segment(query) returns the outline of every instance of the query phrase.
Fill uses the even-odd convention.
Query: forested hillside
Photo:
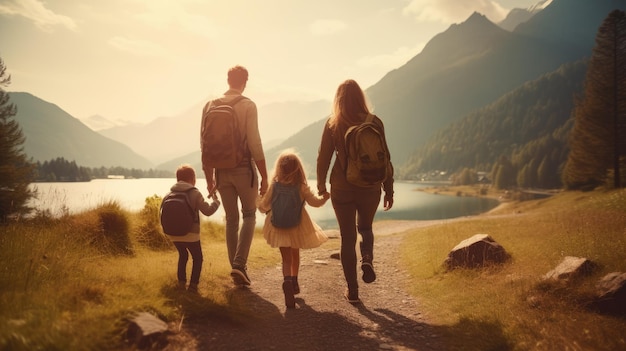
[[[563,165],[567,156],[567,135],[572,126],[571,116],[575,96],[582,93],[587,64],[584,60],[571,64],[565,64],[554,72],[547,74],[536,80],[527,83],[499,99],[495,102],[468,115],[464,118],[439,131],[421,148],[415,153],[400,171],[400,178],[417,179],[429,178],[429,172],[436,170],[455,173],[467,168],[490,173],[496,164],[501,165],[506,164],[510,171],[518,173],[514,178],[523,185],[529,186],[548,187],[560,186],[558,171]]]

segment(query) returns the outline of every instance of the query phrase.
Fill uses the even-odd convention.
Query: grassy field
[[[463,350],[626,350],[626,319],[593,313],[588,306],[598,279],[610,272],[626,272],[626,190],[604,192],[567,192],[542,200],[508,203],[492,213],[498,217],[449,223],[444,225],[419,229],[407,235],[402,250],[402,258],[409,267],[412,278],[407,288],[423,302],[430,319],[441,325],[441,333],[450,343],[450,349]],[[501,266],[473,270],[461,269],[448,272],[441,266],[451,248],[461,241],[478,233],[488,234],[512,255],[512,261]],[[565,256],[586,257],[596,264],[596,269],[591,275],[567,284],[546,283],[542,277],[559,264]]]
[[[44,215],[30,221],[3,226],[0,239],[0,350],[122,350],[125,346],[126,321],[140,311],[150,312],[175,325],[183,319],[219,318],[226,322],[240,318],[238,311],[244,311],[228,295],[232,284],[222,225],[207,221],[203,222],[201,227],[204,262],[200,284],[201,296],[176,290],[176,265],[178,254],[158,230],[158,198],[146,199],[146,208],[139,213],[128,213],[114,203],[106,203],[91,211],[58,219],[52,219]],[[258,232],[254,240],[249,265],[259,266],[281,262],[278,250],[271,249]]]
[[[625,350],[626,319],[595,314],[585,307],[597,279],[609,272],[626,271],[626,190],[608,192],[564,193],[542,200],[507,203],[495,217],[457,222],[417,229],[405,235],[401,259],[411,272],[412,278],[405,287],[422,303],[427,320],[436,323],[438,334],[450,342],[449,349],[465,350]],[[247,313],[230,295],[231,283],[222,226],[207,221],[202,224],[202,242],[205,259],[200,287],[203,295],[181,294],[175,288],[177,253],[158,231],[158,198],[148,198],[141,213],[128,213],[114,203],[105,203],[90,211],[55,219],[40,213],[35,219],[3,226],[0,236],[0,350],[119,350],[124,348],[125,320],[137,311],[148,311],[166,320],[174,327],[184,320],[208,318],[236,321]],[[450,249],[460,241],[478,233],[488,233],[512,255],[512,260],[503,266],[472,270],[444,271],[442,264]],[[571,286],[560,286],[543,283],[541,277],[568,255],[586,257],[595,262],[598,268],[593,274]],[[248,266],[256,268],[280,262],[278,250],[271,249],[257,232]],[[458,196],[460,190],[448,189]]]

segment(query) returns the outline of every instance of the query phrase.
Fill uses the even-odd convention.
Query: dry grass
[[[422,303],[427,319],[439,325],[443,337],[450,342],[449,349],[476,350],[599,350],[625,349],[626,320],[597,314],[585,309],[585,302],[595,280],[607,272],[626,270],[626,190],[609,192],[565,193],[541,201],[511,202],[493,212],[494,216],[417,229],[405,236],[401,257],[412,273],[410,289]],[[125,212],[110,203],[85,213],[53,219],[43,215],[33,220],[3,227],[0,237],[0,350],[68,350],[72,349],[101,350],[122,348],[125,328],[124,319],[139,311],[149,311],[176,325],[183,319],[187,321],[216,318],[222,321],[237,321],[247,310],[232,298],[230,274],[222,225],[204,220],[201,228],[204,263],[199,296],[175,290],[177,252],[173,248],[147,244],[147,238],[138,239],[140,235],[163,235],[154,230],[149,234],[139,228],[155,228],[154,217]],[[513,260],[506,265],[479,270],[443,271],[442,264],[449,250],[462,240],[476,233],[488,233],[512,254]],[[541,283],[541,276],[553,268],[567,255],[588,257],[599,265],[594,275],[571,288]],[[249,264],[257,268],[281,262],[278,250],[270,248],[257,231]],[[105,222],[116,227],[118,242],[128,249],[122,254],[100,247],[101,240],[92,240],[94,231],[100,231]],[[110,238],[103,241],[114,246]]]
[[[614,350],[626,348],[623,332],[626,328],[626,320],[597,314],[585,307],[595,283],[601,276],[614,271],[626,272],[626,190],[584,193],[568,192],[546,199],[510,204],[494,213],[500,216],[451,223],[417,230],[408,235],[402,251],[413,277],[410,289],[422,301],[430,316],[447,327],[451,349],[476,350],[497,349],[530,350]],[[457,270],[447,273],[441,266],[448,253],[457,243],[477,233],[488,234],[503,246],[513,257],[512,261],[502,266],[476,270]],[[567,287],[542,283],[542,276],[555,267],[566,256],[586,257],[598,265],[593,275]]]
[[[199,295],[184,293],[176,289],[176,275],[177,253],[173,246],[155,249],[139,238],[141,227],[155,227],[154,223],[146,223],[142,215],[124,212],[115,203],[106,203],[97,208],[80,214],[53,219],[42,215],[32,221],[17,223],[3,227],[0,237],[0,350],[118,350],[123,348],[126,327],[124,320],[137,312],[146,311],[153,313],[172,323],[179,322],[183,317],[186,321],[216,317],[222,321],[237,320],[244,309],[231,300],[229,291],[232,285],[222,225],[203,220],[201,231],[204,262]],[[267,245],[258,232],[253,242],[251,262],[254,266],[281,261],[278,252]],[[159,232],[151,235],[164,235]]]

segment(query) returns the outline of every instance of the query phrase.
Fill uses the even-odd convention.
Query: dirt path
[[[302,251],[300,278],[301,294],[297,295],[295,309],[286,309],[281,287],[282,281],[280,267],[276,266],[259,271],[249,270],[253,284],[248,288],[232,288],[232,298],[247,307],[254,317],[247,323],[233,325],[214,320],[184,326],[181,332],[170,338],[168,350],[385,350],[444,350],[440,337],[441,327],[431,325],[421,311],[419,302],[405,291],[403,287],[407,282],[407,274],[397,263],[398,248],[405,231],[415,227],[433,224],[441,221],[394,221],[377,223],[374,229],[376,234],[374,263],[378,279],[372,284],[360,283],[360,296],[362,304],[352,305],[343,298],[345,283],[339,260],[330,257],[339,251],[324,247]],[[339,240],[336,232],[328,231],[331,240]]]

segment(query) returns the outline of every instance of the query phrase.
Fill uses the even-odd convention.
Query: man
[[[203,169],[206,178],[209,194],[219,191],[226,217],[226,241],[230,263],[232,268],[231,275],[236,285],[250,285],[251,281],[247,273],[247,260],[256,224],[256,208],[257,191],[262,197],[268,189],[266,162],[258,128],[257,105],[247,97],[234,104],[233,108],[245,151],[243,161],[233,168],[215,168],[206,160],[203,151]],[[238,65],[228,70],[228,81],[229,89],[220,100],[224,102],[228,102],[242,95],[248,81],[248,71],[243,67]],[[207,103],[203,111],[203,119],[207,110],[216,104],[216,99]],[[241,203],[241,210],[243,223],[240,229],[239,202]],[[261,177],[260,188],[258,180],[257,170]]]

